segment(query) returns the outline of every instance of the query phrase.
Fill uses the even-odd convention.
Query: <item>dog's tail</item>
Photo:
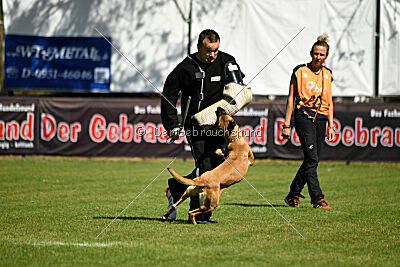
[[[196,181],[184,177],[175,172],[173,169],[169,168],[167,168],[169,172],[170,172],[174,179],[183,184],[191,186],[195,186],[197,185]]]

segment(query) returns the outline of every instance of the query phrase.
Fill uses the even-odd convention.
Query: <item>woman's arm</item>
[[[287,101],[285,117],[285,120],[282,132],[282,137],[289,140],[291,131],[290,125],[292,112],[293,110],[295,94],[295,90],[297,89],[297,84],[295,79],[293,78],[292,77],[289,88],[289,92]]]
[[[329,107],[328,114],[328,128],[329,126],[328,135],[328,141],[333,141],[333,140],[335,136],[335,131],[333,121],[333,101],[332,101]]]

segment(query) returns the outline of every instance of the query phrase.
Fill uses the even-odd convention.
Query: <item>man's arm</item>
[[[180,88],[179,80],[176,72],[174,71],[169,74],[164,85],[163,92],[163,96],[161,100],[161,115],[162,123],[164,127],[170,135],[170,131],[181,126],[179,122],[177,113],[176,104],[178,99]]]

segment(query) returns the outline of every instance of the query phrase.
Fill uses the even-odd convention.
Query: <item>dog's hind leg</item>
[[[170,214],[175,210],[176,210],[177,206],[187,199],[187,198],[192,196],[196,194],[196,186],[189,186],[179,200],[171,206],[165,214],[161,217],[161,221],[163,222],[167,220]]]
[[[179,200],[169,208],[167,212],[161,217],[161,221],[163,222],[167,220],[171,213],[175,210],[176,210],[177,206],[184,201],[190,196],[185,192]]]
[[[193,224],[197,224],[195,220],[195,216],[198,216],[196,215],[201,214],[211,212],[216,208],[212,207],[208,208],[203,207],[205,208],[200,208],[193,210],[189,212],[189,219],[192,223]]]
[[[189,212],[189,219],[193,224],[197,224],[194,217],[200,214],[211,212],[218,206],[220,192],[220,188],[209,190],[211,189],[208,189],[204,188],[204,198],[205,198],[204,202],[204,206],[200,207],[200,208],[193,210]]]

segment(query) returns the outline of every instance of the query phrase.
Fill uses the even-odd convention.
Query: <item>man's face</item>
[[[311,53],[312,60],[312,64],[314,67],[321,68],[322,64],[323,64],[327,57],[327,47],[323,46],[316,45]]]
[[[217,42],[211,43],[209,39],[207,38],[205,38],[202,43],[198,45],[198,57],[200,61],[205,63],[210,64],[215,61],[215,60],[217,57],[219,46],[219,39]]]

